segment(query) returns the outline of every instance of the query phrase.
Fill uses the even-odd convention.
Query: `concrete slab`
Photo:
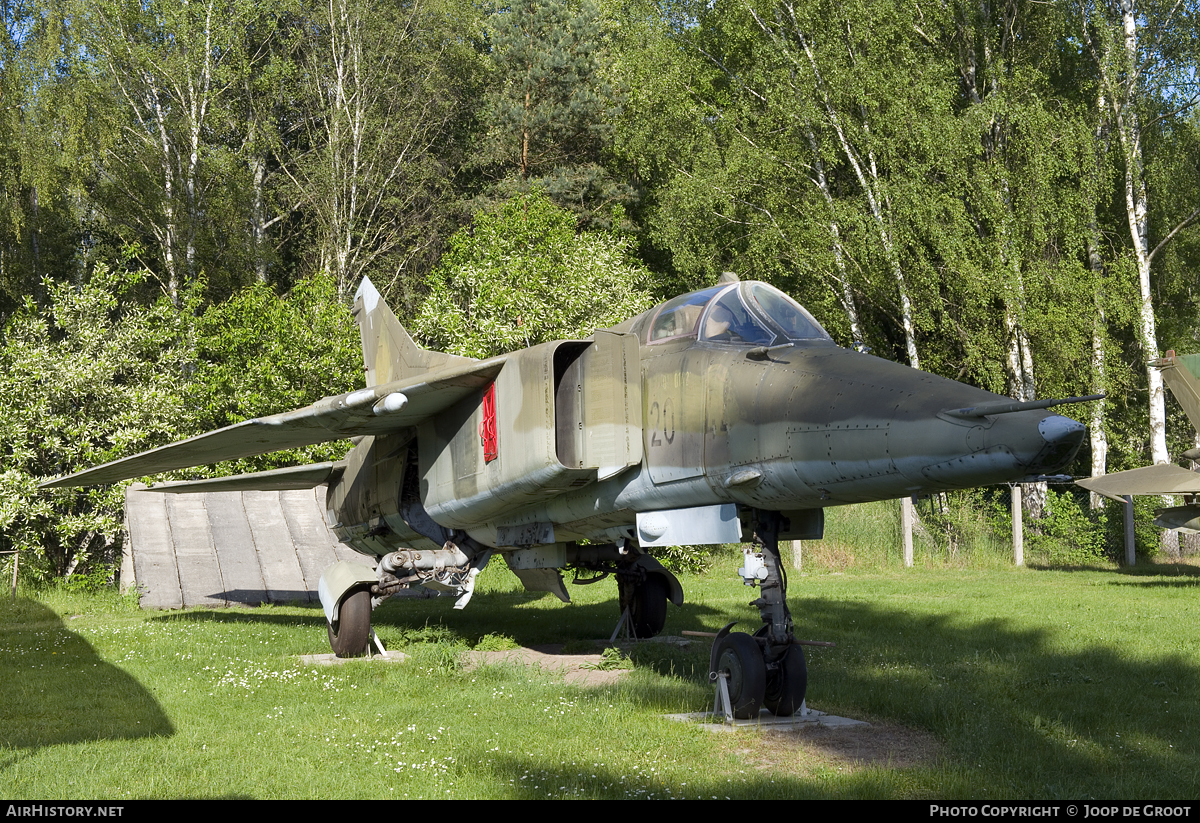
[[[338,542],[325,525],[323,507],[319,508],[314,490],[283,490],[278,492],[281,509],[308,591],[317,591],[320,574],[338,560],[333,545]]]
[[[765,708],[760,710],[759,717],[744,720],[736,719],[730,723],[720,716],[709,712],[664,715],[669,719],[684,722],[693,722],[710,731],[723,732],[732,732],[746,729],[783,730],[801,728],[806,726],[837,727],[843,728],[856,726],[869,727],[869,722],[831,715],[813,709],[788,717],[777,717]]]
[[[242,493],[241,498],[262,575],[263,585],[269,602],[281,603],[316,599],[314,594],[307,587],[280,504],[278,491],[247,491]]]
[[[167,514],[170,525],[184,607],[209,606],[223,607],[229,604],[220,594],[225,590],[220,571],[220,564],[213,545],[206,507],[203,500],[196,506],[194,501],[181,499],[183,495],[168,495],[166,501]]]
[[[143,492],[144,484],[134,484],[127,489],[125,499],[126,526],[129,537],[134,579],[138,587],[142,608],[182,608],[183,601],[170,526],[166,511],[165,495]],[[127,586],[134,582],[123,578],[122,585]],[[138,551],[134,555],[133,548],[136,544]]]
[[[247,515],[239,495],[213,495],[207,498],[205,506],[208,517],[214,552],[219,559],[223,587],[220,595],[228,602],[246,605],[256,605],[268,601],[255,546],[247,519]]]
[[[405,662],[409,656],[404,653],[396,651],[389,651],[383,654],[374,654],[369,657],[349,658],[340,658],[331,653],[308,655],[300,655],[300,661],[305,664],[316,665],[339,665],[354,662],[381,662],[396,663]]]

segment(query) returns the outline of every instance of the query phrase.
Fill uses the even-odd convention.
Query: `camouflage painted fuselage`
[[[598,525],[631,523],[635,512],[731,502],[744,506],[785,512],[1002,483],[1056,471],[1075,455],[1084,428],[1068,418],[1038,410],[974,419],[955,418],[943,412],[1006,399],[972,387],[818,340],[773,354],[769,360],[751,360],[739,349],[693,340],[641,347],[644,461],[615,478],[564,495],[522,515],[557,523],[560,536],[589,537]]]
[[[731,503],[738,512],[782,512],[788,522],[780,536],[818,536],[822,507],[1015,481],[1056,471],[1071,461],[1083,437],[1083,426],[1051,411],[1004,408],[1007,398],[837,346],[805,309],[767,284],[731,282],[676,298],[588,340],[554,341],[480,362],[418,348],[369,281],[364,280],[353,307],[362,338],[367,387],[288,412],[247,421],[43,484],[48,487],[88,485],[351,437],[357,444],[344,461],[224,478],[161,484],[156,489],[172,492],[306,488],[328,482],[329,525],[354,549],[375,557],[406,549],[436,550],[466,534],[481,550],[591,543],[645,542],[634,532],[638,517],[655,512],[678,526],[703,517],[702,508]],[[692,535],[688,542],[725,542],[730,533],[721,533]],[[555,568],[550,555],[532,561]]]
[[[1075,456],[1084,428],[1071,419],[1040,410],[970,417],[946,413],[1008,399],[976,388],[837,346],[817,325],[786,342],[776,331],[742,331],[749,340],[704,332],[721,296],[760,285],[743,284],[701,292],[695,316],[655,337],[668,303],[586,341],[556,341],[507,355],[494,381],[417,427],[417,436],[383,460],[393,467],[406,462],[420,482],[409,479],[410,494],[418,494],[425,513],[444,528],[462,530],[482,544],[507,548],[568,541],[637,539],[633,529],[638,512],[689,509],[723,503],[795,515],[824,507],[1009,482],[1058,470]],[[361,549],[376,555],[390,543],[421,544],[397,513],[387,518],[392,534],[383,536],[382,512],[341,509],[336,516],[352,546],[373,530],[377,538]],[[379,501],[399,512],[405,477],[393,469],[384,491],[376,468],[370,482]],[[490,386],[496,407],[490,423],[484,397]],[[490,424],[495,434],[490,453],[483,434]],[[353,484],[355,474],[348,471],[340,484]],[[794,537],[806,531],[798,521]],[[358,449],[379,448],[365,441]]]

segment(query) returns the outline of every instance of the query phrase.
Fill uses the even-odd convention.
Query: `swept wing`
[[[1170,351],[1158,364],[1162,370],[1163,376],[1173,395],[1196,430],[1200,432],[1200,381],[1196,378],[1200,373],[1200,354],[1182,355],[1175,355],[1174,351]]]
[[[420,422],[494,380],[505,360],[504,356],[484,361],[456,362],[443,369],[323,399],[301,409],[246,421],[41,484],[48,488],[105,484],[162,472],[365,435],[392,433]]]
[[[1120,501],[1127,495],[1200,494],[1200,474],[1172,464],[1160,464],[1076,481],[1077,485],[1112,499]]]

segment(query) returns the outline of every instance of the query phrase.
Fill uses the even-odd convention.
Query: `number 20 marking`
[[[661,409],[658,400],[652,403],[649,410],[649,415],[652,426],[649,440],[650,446],[655,447],[663,445],[664,438],[668,445],[672,444],[675,436],[675,425],[673,405],[670,399],[663,402]],[[658,438],[661,430],[663,439]]]

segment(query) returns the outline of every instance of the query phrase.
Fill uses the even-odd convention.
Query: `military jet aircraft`
[[[402,589],[419,586],[451,593],[465,607],[479,572],[497,552],[529,590],[549,591],[568,601],[561,571],[572,570],[578,583],[615,574],[621,607],[637,636],[653,636],[664,627],[667,601],[682,605],[681,585],[650,554],[656,547],[750,541],[739,574],[760,592],[756,600],[764,625],[755,635],[723,629],[713,653],[719,671],[726,672],[735,715],[753,717],[763,704],[777,714],[792,714],[803,704],[807,680],[803,650],[794,637],[779,540],[821,538],[824,507],[1021,480],[1056,471],[1073,459],[1085,431],[1078,422],[1043,410],[1072,400],[1013,401],[960,383],[839,347],[805,308],[771,285],[725,276],[717,286],[680,296],[585,340],[557,340],[482,361],[420,349],[367,279],[361,283],[352,309],[361,331],[367,387],[293,411],[251,420],[49,482],[46,487],[97,484],[344,438],[357,443],[344,460],[232,477],[160,484],[153,489],[168,492],[310,488],[327,482],[328,522],[342,540],[374,563],[338,562],[323,574],[319,587],[333,649],[340,655],[362,654],[369,644],[371,608]]]
[[[1158,510],[1153,523],[1160,528],[1194,532],[1200,531],[1200,502],[1196,499],[1200,492],[1200,474],[1173,464],[1160,464],[1076,481],[1077,485],[1119,502],[1126,496],[1152,495],[1160,496],[1181,494],[1185,496],[1185,505]],[[1178,355],[1172,350],[1151,365],[1161,369],[1167,385],[1196,430],[1200,431],[1200,354]],[[1200,461],[1200,449],[1192,448],[1183,452],[1179,457],[1193,461]]]

